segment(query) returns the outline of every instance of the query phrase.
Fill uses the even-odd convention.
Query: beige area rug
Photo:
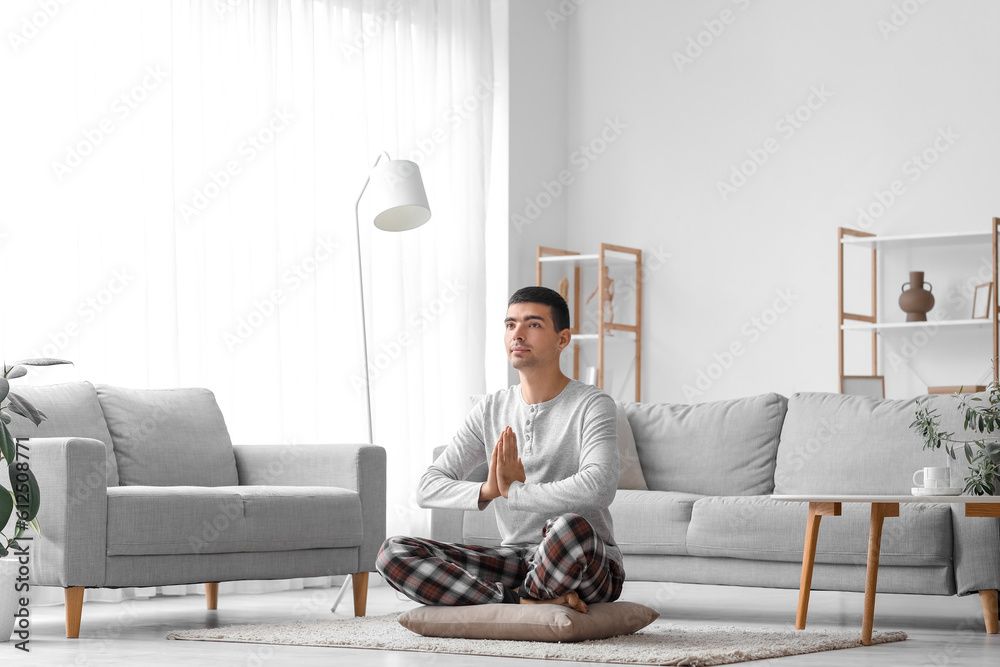
[[[182,640],[375,649],[399,651],[433,652],[490,656],[650,665],[680,665],[701,666],[718,665],[856,647],[860,647],[860,629],[835,631],[752,628],[729,626],[686,626],[657,623],[633,635],[576,643],[563,643],[427,638],[414,634],[397,623],[398,613],[388,615],[342,620],[304,621],[281,625],[245,625],[171,632],[166,639]],[[872,644],[906,640],[904,632],[875,632]]]

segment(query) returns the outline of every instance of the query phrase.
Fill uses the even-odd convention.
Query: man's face
[[[520,303],[509,306],[505,323],[505,347],[512,367],[518,370],[542,366],[554,362],[557,366],[560,353],[569,341],[569,335],[560,336],[552,322],[551,309],[548,305],[532,303]]]

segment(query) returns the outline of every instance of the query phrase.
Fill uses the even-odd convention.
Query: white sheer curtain
[[[489,4],[464,0],[76,0],[0,52],[0,120],[8,132],[0,165],[0,262],[7,280],[0,348],[7,359],[38,355],[68,357],[76,366],[24,378],[38,383],[80,379],[132,387],[206,386],[215,391],[236,443],[346,443],[366,440],[359,297],[353,207],[373,159],[383,150],[420,164],[433,215],[427,226],[402,234],[379,232],[361,219],[376,442],[388,449],[388,531],[426,534],[428,519],[411,501],[416,480],[436,445],[445,443],[468,409],[468,395],[484,391],[484,228],[492,96]],[[34,0],[4,0],[4,26],[40,22]]]

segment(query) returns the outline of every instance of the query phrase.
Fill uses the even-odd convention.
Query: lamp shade
[[[431,214],[418,165],[409,160],[383,160],[376,165],[372,172],[368,189],[370,209],[374,212],[374,225],[385,231],[406,231],[420,226],[429,220]]]

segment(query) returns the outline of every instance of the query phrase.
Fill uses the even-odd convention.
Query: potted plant
[[[0,641],[7,641],[11,635],[17,598],[14,582],[20,564],[17,559],[4,559],[9,553],[22,549],[17,540],[22,537],[29,524],[38,534],[39,528],[36,518],[40,499],[38,486],[33,474],[22,462],[18,465],[17,445],[8,428],[13,413],[29,419],[37,426],[47,417],[28,400],[11,390],[10,380],[26,375],[28,366],[45,366],[72,363],[67,361],[55,359],[28,359],[11,365],[3,364],[3,373],[0,379],[0,463],[7,472],[10,483],[10,489],[0,486]],[[12,515],[16,516],[10,536],[2,533]]]
[[[942,445],[951,459],[956,459],[955,451],[956,445],[961,445],[969,465],[969,474],[965,479],[964,492],[976,495],[994,495],[1000,486],[1000,434],[994,435],[1000,428],[1000,384],[994,381],[987,388],[987,401],[978,396],[963,395],[959,392],[953,395],[957,402],[956,409],[965,417],[963,430],[981,436],[973,439],[955,439],[955,432],[941,431],[938,411],[929,409],[917,399],[916,420],[910,425],[924,440],[924,449],[940,449]]]

